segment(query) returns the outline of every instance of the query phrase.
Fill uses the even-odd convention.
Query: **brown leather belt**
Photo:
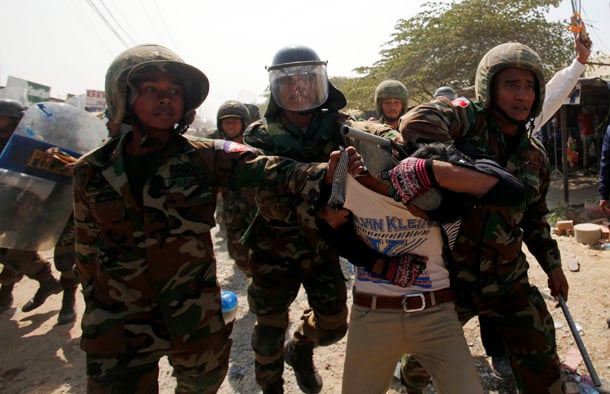
[[[400,297],[384,296],[379,296],[363,293],[354,292],[353,297],[353,303],[359,306],[372,309],[379,309],[402,310],[405,312],[417,312],[433,306],[455,300],[455,292],[450,289],[442,289],[440,290],[431,292],[411,293],[406,294]]]

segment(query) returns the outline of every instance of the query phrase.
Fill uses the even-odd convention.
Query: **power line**
[[[118,20],[110,10],[104,2],[103,0],[99,0],[100,3],[106,11],[109,16],[111,17],[114,22],[121,30],[133,45],[136,42]]]
[[[170,29],[168,27],[168,25],[167,25],[160,8],[156,0],[153,0],[153,4],[154,3],[164,27],[170,38],[172,46],[174,46],[175,42]]]
[[[80,0],[74,0],[78,5],[81,10],[87,19],[89,20],[90,26],[93,26],[95,33],[98,37],[102,43],[108,54],[109,55],[111,56],[115,53],[110,47],[104,38],[99,32],[96,27],[96,25],[93,21]]]
[[[149,23],[153,28],[161,40],[163,40],[163,36],[159,30],[157,28],[156,24],[152,19],[150,14],[146,6],[143,2],[144,1],[140,0],[140,4],[141,6],[144,11],[145,17],[148,19]]]
[[[126,48],[130,47],[129,46],[121,36],[109,22],[93,2],[92,0],[86,0],[87,3],[100,18],[104,23],[113,33],[117,38],[124,46]]]
[[[597,31],[598,29],[594,27],[594,26],[586,11],[583,8],[583,14],[588,18],[586,18],[588,22],[586,24],[592,28],[590,29],[589,29],[594,37],[595,37],[595,42],[599,43],[599,46],[602,47],[606,48],[606,50],[610,49],[606,43],[605,43],[603,38],[599,35]]]

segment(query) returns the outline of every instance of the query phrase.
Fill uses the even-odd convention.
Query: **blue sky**
[[[88,89],[103,90],[105,71],[114,57],[128,47],[143,43],[158,43],[173,49],[188,62],[203,70],[211,81],[210,95],[199,111],[213,118],[219,105],[227,99],[259,100],[267,85],[266,66],[279,48],[291,44],[305,44],[315,49],[323,60],[328,60],[329,76],[354,76],[352,68],[374,64],[385,41],[389,41],[397,19],[415,16],[424,0],[311,0],[305,1],[283,0],[235,0],[231,1],[171,0],[6,0],[0,2],[0,15],[4,16],[0,28],[0,84],[4,86],[8,75],[51,86],[51,96],[63,98],[69,93],[82,94]],[[582,0],[583,18],[588,25],[596,49],[610,55],[610,0]],[[559,8],[551,10],[549,18],[553,20],[570,18],[571,10],[570,1],[564,0]]]

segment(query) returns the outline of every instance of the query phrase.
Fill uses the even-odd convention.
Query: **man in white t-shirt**
[[[432,375],[438,393],[466,392],[473,393],[483,392],[453,304],[454,295],[449,288],[449,273],[446,268],[445,249],[451,242],[455,221],[442,224],[424,219],[409,211],[403,203],[387,195],[388,185],[370,176],[347,176],[345,202],[342,210],[328,210],[327,221],[337,232],[322,232],[325,238],[334,239],[331,245],[358,267],[353,288],[354,299],[351,311],[343,378],[343,392],[383,393],[390,387],[396,361],[405,351],[416,355]],[[402,170],[411,173],[415,191],[410,197],[400,196],[405,203],[432,186],[463,194],[463,199],[472,203],[514,204],[524,198],[524,186],[508,173],[488,162],[480,161],[477,165],[463,166],[440,161],[409,158],[402,165]],[[356,233],[372,251],[366,252],[350,232]]]

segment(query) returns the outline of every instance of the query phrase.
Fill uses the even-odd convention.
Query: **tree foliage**
[[[457,90],[463,89],[473,85],[478,62],[489,49],[504,42],[515,41],[528,45],[540,54],[548,77],[568,64],[573,57],[572,40],[564,22],[548,22],[545,17],[551,6],[557,7],[561,0],[463,0],[450,3],[430,2],[423,5],[421,11],[412,18],[398,20],[395,31],[380,53],[381,59],[372,66],[355,69],[364,77],[341,81],[340,87],[347,97],[351,108],[365,110],[374,108],[373,98],[375,87],[385,79],[397,79],[404,83],[409,91],[409,104],[414,104],[429,100],[436,89],[441,86],[450,86]]]

